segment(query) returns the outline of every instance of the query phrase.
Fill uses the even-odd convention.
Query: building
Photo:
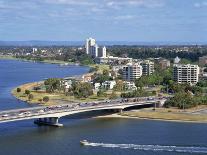
[[[94,83],[94,87],[95,91],[98,91],[100,89],[101,85],[100,83]]]
[[[96,63],[101,64],[117,64],[115,63],[121,64],[125,64],[131,62],[132,62],[132,58],[128,58],[127,56],[127,58],[119,57],[108,56],[106,57],[98,57],[95,59]]]
[[[86,74],[82,76],[82,81],[85,82],[91,82],[92,80],[92,75],[90,74]]]
[[[202,56],[204,57],[199,57],[199,66],[205,66],[207,63],[207,56]]]
[[[86,54],[91,54],[91,47],[95,46],[96,44],[96,40],[92,38],[88,38],[87,40],[86,38],[86,45],[85,46],[86,50]]]
[[[199,69],[198,65],[194,65],[188,64],[187,65],[183,64],[174,64],[173,69],[173,77],[174,81],[178,82],[179,83],[188,83],[192,85],[196,84],[198,82],[199,74]]]
[[[106,47],[104,46],[105,47],[100,47],[98,50],[98,57],[106,58]]]
[[[86,42],[85,46],[86,50],[86,54],[88,54],[95,58],[97,57],[101,57],[105,58],[106,56],[106,47],[104,46],[105,47],[100,47],[96,44],[96,40],[92,38],[88,38],[87,40],[86,38]]]
[[[141,65],[137,63],[133,64],[131,63],[129,63],[125,66],[123,66],[122,74],[122,78],[127,81],[134,81],[136,79],[140,78],[142,75],[142,67]]]
[[[137,90],[137,88],[134,82],[126,81],[124,81],[124,85],[126,90]]]
[[[116,81],[106,81],[102,83],[102,87],[105,89],[111,89],[109,90],[113,89],[116,84]]]
[[[159,62],[158,63],[160,67],[160,69],[162,69],[163,70],[168,68],[169,66],[170,68],[170,61],[166,59],[161,59],[157,61]]]
[[[178,64],[180,62],[180,58],[177,56],[174,60],[174,64]]]
[[[142,75],[147,76],[152,75],[150,74],[154,73],[154,62],[153,62],[149,60],[144,60],[146,61],[141,62],[142,70]]]

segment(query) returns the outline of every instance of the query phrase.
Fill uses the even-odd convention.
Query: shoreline
[[[17,58],[12,56],[4,56],[0,55],[0,60],[14,60],[26,62],[30,62],[41,63],[50,64],[65,65],[63,64],[67,63],[69,64],[65,66],[74,65],[78,64],[76,63],[69,62],[57,60],[47,60],[47,59],[43,61],[34,60],[30,60],[21,58]],[[80,66],[82,65],[80,64],[79,64]]]
[[[159,121],[171,122],[184,123],[194,123],[207,124],[207,121],[199,121],[189,120],[185,120],[179,119],[181,120],[171,119],[166,119],[156,118],[144,117],[130,116],[126,116],[119,114],[109,114],[111,115],[100,116],[94,117],[98,119],[114,118],[130,119],[146,120]]]

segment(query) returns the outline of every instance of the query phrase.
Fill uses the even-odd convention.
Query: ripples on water
[[[207,154],[207,147],[202,147],[190,146],[171,146],[153,145],[146,145],[128,144],[118,144],[100,143],[87,143],[86,146],[99,147],[112,148],[129,149],[139,150],[150,151],[160,151],[173,152],[188,153],[192,153]]]

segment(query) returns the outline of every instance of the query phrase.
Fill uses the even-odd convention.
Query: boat
[[[81,140],[80,143],[82,145],[87,145],[89,142],[86,140]]]

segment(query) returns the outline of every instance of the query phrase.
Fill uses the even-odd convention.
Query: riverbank
[[[9,56],[5,55],[0,55],[0,60],[14,60],[23,61],[32,62],[45,63],[52,64],[67,65],[76,65],[76,63],[69,62],[58,60],[51,60],[47,59],[42,61],[34,60],[30,60],[21,58],[17,58],[12,56],[7,55]]]
[[[207,114],[197,114],[193,113],[193,109],[189,109],[184,112],[179,110],[180,109],[175,110],[177,109],[159,108],[155,110],[155,111],[150,108],[148,109],[140,110],[136,110],[125,112],[124,112],[117,114],[113,114],[104,116],[96,117],[99,118],[120,118],[135,119],[139,119],[156,120],[165,121],[180,122],[203,123],[207,123]],[[200,107],[200,109],[204,108],[204,107]],[[205,108],[206,110],[207,106],[205,106]],[[198,111],[199,111],[198,107],[197,110]]]

